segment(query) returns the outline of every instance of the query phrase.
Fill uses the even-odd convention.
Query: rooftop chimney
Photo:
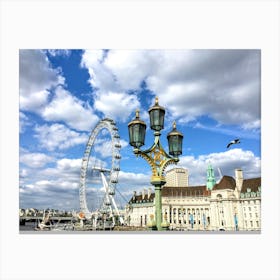
[[[235,173],[236,187],[239,193],[240,192],[241,192],[242,187],[243,183],[243,173],[242,169],[235,169]]]
[[[144,188],[142,192],[142,199],[146,198],[145,197],[146,189]]]
[[[150,199],[151,193],[151,188],[148,188],[148,199]]]

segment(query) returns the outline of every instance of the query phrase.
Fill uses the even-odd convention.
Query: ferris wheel
[[[87,183],[90,178],[88,178],[90,173],[87,171],[98,171],[100,175],[101,175],[104,193],[103,197],[102,202],[98,211],[103,214],[109,214],[113,216],[113,208],[118,216],[120,216],[119,211],[114,198],[115,194],[116,185],[118,182],[118,176],[120,169],[120,161],[121,157],[120,152],[121,146],[120,141],[120,137],[118,133],[118,129],[115,122],[109,118],[105,118],[98,123],[92,131],[87,143],[82,162],[80,177],[79,197],[80,201],[80,211],[84,214],[86,218],[90,218],[92,216],[91,212],[88,208],[88,205],[86,196]],[[91,165],[91,153],[97,139],[97,136],[102,134],[105,129],[108,135],[109,134],[110,147],[107,147],[106,151],[100,151],[104,153],[108,153],[108,148],[111,148],[111,159],[109,163],[110,166],[106,166],[106,167]]]

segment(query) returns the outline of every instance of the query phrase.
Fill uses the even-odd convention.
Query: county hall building
[[[175,168],[166,172],[166,183],[162,188],[162,216],[164,220],[170,224],[170,230],[222,230],[257,231],[261,230],[261,177],[247,179],[243,177],[243,172],[240,168],[235,170],[235,178],[228,176],[223,176],[220,181],[216,183],[212,166],[210,164],[207,169],[207,180],[205,185],[195,186],[189,186],[188,174],[188,170],[183,168]],[[129,226],[146,227],[155,214],[154,195],[151,188],[143,190],[140,194],[135,192],[133,196],[126,207],[126,221]]]

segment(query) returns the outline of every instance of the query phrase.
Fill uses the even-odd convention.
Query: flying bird
[[[235,144],[239,144],[240,142],[241,144],[240,139],[234,139],[236,140],[232,140],[229,144],[228,142],[227,148],[228,148],[232,145]]]

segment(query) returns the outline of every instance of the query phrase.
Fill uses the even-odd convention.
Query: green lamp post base
[[[147,224],[148,231],[149,230],[157,230],[156,222],[154,221],[150,222]]]
[[[157,227],[156,222],[154,218],[154,216],[152,213],[150,216],[150,220],[147,225],[148,230],[157,230]]]
[[[162,231],[168,231],[170,226],[170,225],[171,224],[166,221],[162,222],[161,225]]]

